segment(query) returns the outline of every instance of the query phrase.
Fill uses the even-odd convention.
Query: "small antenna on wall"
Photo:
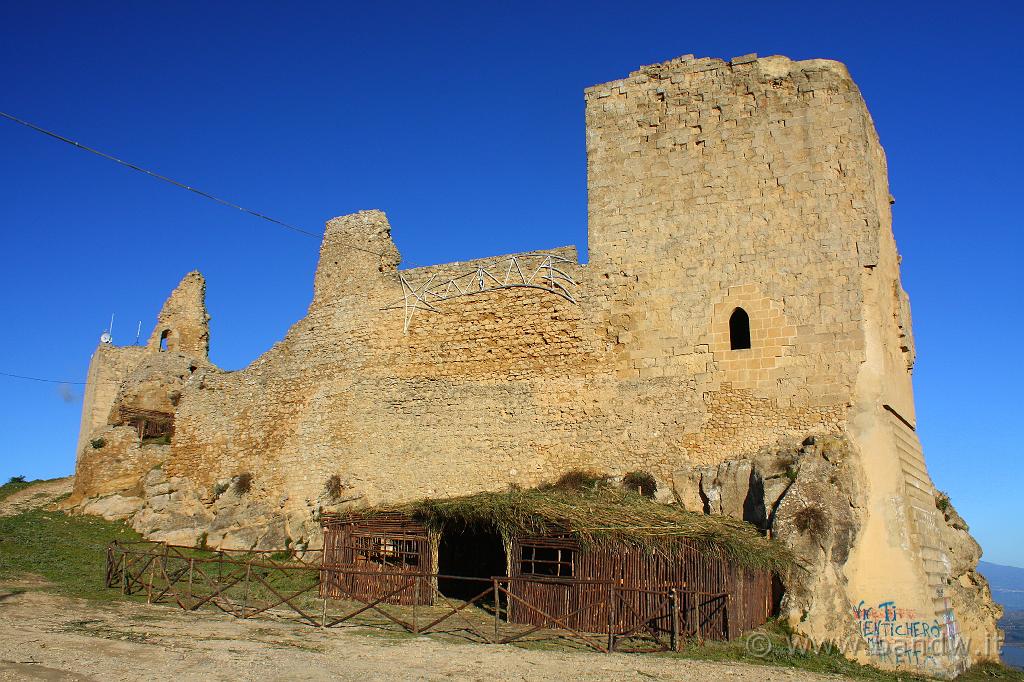
[[[141,319],[138,323],[137,332],[135,343],[137,346],[139,343],[139,341],[141,333]]]
[[[100,343],[108,345],[112,344],[113,336],[112,338],[112,333],[114,318],[114,314],[112,314],[109,328],[105,331],[103,333],[100,338]]]

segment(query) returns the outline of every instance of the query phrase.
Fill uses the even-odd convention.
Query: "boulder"
[[[80,508],[83,513],[101,516],[107,520],[125,520],[137,513],[143,506],[145,501],[141,497],[123,496],[118,494],[87,500]]]

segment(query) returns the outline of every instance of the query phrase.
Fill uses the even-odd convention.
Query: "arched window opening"
[[[161,333],[160,340],[160,351],[164,352],[168,350],[168,339],[170,330],[165,330]]]
[[[737,307],[733,312],[729,320],[730,338],[730,346],[732,350],[747,349],[751,349],[750,323],[748,314],[741,308]]]

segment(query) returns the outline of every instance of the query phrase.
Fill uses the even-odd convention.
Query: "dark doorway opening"
[[[449,575],[489,579],[495,576],[505,576],[507,569],[504,544],[500,534],[491,528],[470,527],[457,529],[447,529],[442,533],[438,548],[438,574]],[[489,582],[438,578],[438,592],[448,597],[465,600],[471,599],[488,588]],[[489,597],[487,601],[494,601]]]

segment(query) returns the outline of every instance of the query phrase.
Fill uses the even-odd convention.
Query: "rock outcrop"
[[[795,630],[813,641],[853,641],[858,635],[856,623],[851,616],[851,597],[846,571],[849,556],[863,522],[863,491],[866,481],[857,454],[844,438],[819,437],[809,440],[801,450],[793,465],[795,479],[785,492],[772,515],[771,531],[774,537],[791,548],[798,561],[783,601],[783,613]]]
[[[993,600],[988,581],[977,569],[982,553],[981,547],[970,534],[968,525],[956,510],[946,494],[939,492],[936,496],[936,505],[945,523],[940,526],[941,541],[944,549],[944,559],[948,564],[948,578],[947,590],[951,602],[956,605],[960,632],[965,641],[982,644],[991,651],[991,659],[1001,649],[1005,633],[997,626],[1004,609]]]
[[[962,668],[969,655],[978,661],[994,657],[1003,636],[996,624],[1003,610],[993,602],[986,579],[976,571],[982,550],[968,532],[968,527],[945,495],[930,488],[936,500],[934,517],[940,529],[941,551],[934,562],[942,566],[941,590],[948,613],[926,614],[903,609],[895,604],[865,604],[854,585],[859,566],[850,560],[854,548],[861,541],[868,513],[868,480],[860,452],[844,436],[818,436],[774,450],[766,448],[749,458],[728,461],[712,466],[679,468],[672,481],[676,499],[689,508],[741,518],[756,525],[791,549],[796,560],[795,569],[786,577],[781,612],[796,634],[814,642],[833,642],[866,661],[909,659],[935,658],[924,667],[941,676]],[[921,632],[916,642],[888,642],[877,630],[904,628],[902,620],[911,620]],[[896,653],[903,644],[911,648],[902,654]]]
[[[731,460],[714,466],[680,469],[672,481],[678,500],[692,509],[696,499],[705,513],[729,515],[752,523],[791,549],[797,562],[791,574],[787,576],[782,611],[795,630],[814,641],[853,639],[856,634],[844,572],[850,551],[862,523],[864,475],[855,452],[843,437],[819,436],[773,450],[765,449],[748,459]]]

